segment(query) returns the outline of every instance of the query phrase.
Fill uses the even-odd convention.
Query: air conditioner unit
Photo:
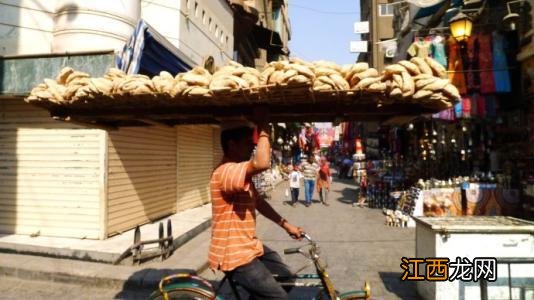
[[[385,57],[389,58],[393,58],[394,57],[396,53],[396,49],[392,48],[388,48],[385,52]]]

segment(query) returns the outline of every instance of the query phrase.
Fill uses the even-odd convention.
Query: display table
[[[488,299],[508,299],[510,290],[514,296],[513,299],[533,299],[534,293],[534,243],[534,222],[527,221],[510,217],[462,216],[464,217],[422,217],[414,218],[416,222],[416,258],[448,258],[452,261],[456,261],[456,257],[467,258],[472,262],[476,257],[497,258],[497,280],[493,282],[482,282],[487,285],[487,289],[483,286],[483,290],[487,290]],[[423,299],[441,299],[445,300],[464,299],[482,299],[480,282],[453,280],[455,281],[425,281],[417,281],[417,291]],[[508,280],[508,265],[504,263],[505,259],[520,259],[524,262],[530,261],[532,263],[514,263],[510,265],[511,274],[510,287]],[[425,274],[425,269],[421,264],[419,274]]]

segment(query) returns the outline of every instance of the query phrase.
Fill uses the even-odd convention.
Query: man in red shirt
[[[257,128],[259,133],[256,151],[251,157],[254,148],[253,137],[253,128],[245,126],[224,129],[221,134],[221,144],[223,148],[224,156],[223,161],[213,172],[210,183],[210,190],[212,198],[212,234],[209,252],[209,262],[210,268],[223,271],[233,280],[246,289],[254,299],[287,299],[287,294],[280,284],[274,280],[273,275],[288,276],[292,274],[276,252],[263,245],[256,235],[256,210],[280,226],[293,238],[299,239],[304,231],[300,228],[292,225],[283,218],[262,198],[258,194],[251,180],[252,176],[261,173],[270,167],[270,157],[271,151],[269,139],[270,133],[270,127],[267,123],[266,112],[256,112]]]

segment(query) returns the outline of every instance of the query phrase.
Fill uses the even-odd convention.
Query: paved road
[[[112,299],[146,299],[151,291],[122,291],[110,288],[99,288],[75,284],[56,282],[32,280],[27,280],[11,277],[4,277],[0,276],[0,299],[7,300],[32,299],[78,299],[89,300]]]
[[[284,204],[284,191],[286,183],[280,184],[273,193],[273,197],[270,201],[273,207],[292,223],[302,227],[317,241],[321,248],[321,257],[327,260],[330,275],[338,291],[344,291],[360,289],[366,280],[370,283],[373,295],[383,299],[417,299],[414,283],[400,282],[402,271],[400,267],[401,256],[414,257],[415,251],[415,230],[410,228],[392,228],[384,225],[384,218],[381,210],[354,207],[349,203],[355,195],[353,183],[349,180],[335,180],[329,198],[330,206],[324,206],[318,203],[318,194],[313,195],[315,201],[311,207],[306,207],[301,203],[295,208]],[[303,244],[292,240],[276,225],[262,217],[258,218],[258,235],[265,244],[282,253],[283,249]],[[282,257],[296,271],[306,263],[306,259],[297,255]],[[300,293],[294,292],[291,298],[309,299],[310,290]],[[214,276],[208,269],[203,275],[215,280],[221,276]],[[299,199],[303,199],[303,188]],[[309,268],[305,271],[314,271]]]
[[[366,280],[371,284],[373,296],[379,299],[417,299],[414,283],[402,283],[399,279],[402,273],[399,265],[401,256],[413,257],[415,250],[415,230],[406,228],[391,228],[383,224],[383,216],[380,210],[352,207],[350,203],[354,193],[352,181],[334,181],[330,198],[330,206],[326,207],[316,202],[310,207],[299,204],[295,208],[283,204],[285,183],[280,184],[273,193],[271,204],[286,218],[293,224],[303,227],[321,245],[321,257],[328,262],[328,270],[333,281],[339,291],[347,291],[361,288]],[[18,299],[22,298],[45,299],[145,299],[151,291],[140,291],[116,288],[101,288],[57,282],[20,279],[0,276],[0,299]],[[265,244],[281,253],[284,248],[294,247],[303,243],[293,241],[276,225],[260,216],[258,220],[258,234]],[[197,245],[198,255],[207,256],[205,248],[208,242],[209,232],[205,232],[187,244]],[[310,299],[317,292],[312,289],[295,289],[290,295],[292,299]],[[284,260],[295,270],[306,264],[306,260],[299,256],[283,256]],[[215,281],[221,277],[208,270],[200,275]],[[307,272],[314,271],[308,267]],[[231,295],[226,291],[226,296]]]

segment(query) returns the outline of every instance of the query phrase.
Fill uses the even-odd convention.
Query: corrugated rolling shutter
[[[103,173],[104,159],[102,146],[105,141],[105,131],[97,129],[86,129],[63,122],[54,121],[45,110],[33,107],[20,99],[6,100],[1,98],[0,103],[0,231],[9,233],[84,238],[102,238],[101,207],[103,185]]]
[[[175,128],[159,126],[145,127],[122,128],[116,131],[109,131],[108,174],[108,226],[107,230],[108,236],[121,232],[139,225],[176,212],[176,133]]]
[[[179,211],[205,204],[210,202],[209,189],[209,182],[213,167],[213,130],[211,126],[207,125],[193,125],[191,126],[177,126],[178,160],[177,172],[178,176],[177,180],[178,184],[177,210]]]

